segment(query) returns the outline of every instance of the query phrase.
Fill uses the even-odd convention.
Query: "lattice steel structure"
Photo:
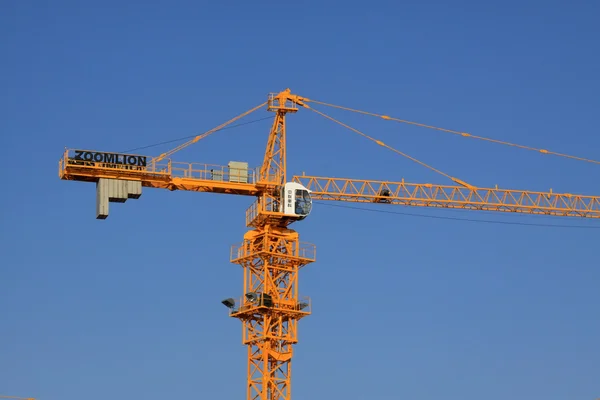
[[[291,400],[291,365],[294,344],[298,343],[298,322],[312,312],[310,299],[299,295],[299,270],[315,260],[315,245],[300,242],[298,233],[289,226],[310,214],[312,199],[402,206],[476,210],[600,219],[600,197],[561,193],[477,187],[440,171],[311,107],[308,103],[331,106],[388,120],[430,128],[471,139],[482,140],[550,155],[596,163],[600,162],[537,148],[529,147],[403,120],[385,115],[350,109],[297,96],[287,90],[269,96],[267,101],[171,150],[151,159],[141,155],[107,153],[90,150],[66,150],[59,162],[60,179],[97,183],[97,219],[108,218],[108,202],[122,203],[129,199],[139,199],[143,187],[248,196],[256,199],[246,211],[246,224],[250,229],[244,236],[242,243],[232,247],[230,261],[241,266],[243,273],[243,294],[237,299],[229,298],[222,301],[230,309],[229,315],[240,320],[243,327],[242,343],[248,348],[247,400]],[[289,182],[286,177],[286,116],[301,108],[310,110],[359,134],[379,145],[451,179],[452,185],[397,182],[311,176],[294,176]],[[250,170],[245,162],[232,162],[227,166],[174,162],[167,158],[180,150],[214,133],[266,105],[275,116],[269,135],[262,165]]]

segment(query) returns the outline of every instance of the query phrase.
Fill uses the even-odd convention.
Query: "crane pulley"
[[[299,296],[298,273],[301,268],[317,259],[314,245],[300,241],[297,233],[288,226],[309,216],[314,200],[322,200],[438,208],[478,210],[584,218],[600,218],[600,197],[560,193],[478,187],[443,172],[343,123],[312,107],[310,103],[336,107],[393,121],[421,126],[472,138],[589,162],[599,163],[592,160],[496,140],[334,105],[299,96],[287,89],[279,93],[270,94],[267,101],[169,151],[152,158],[144,155],[111,153],[78,149],[66,149],[58,164],[60,179],[95,183],[97,192],[97,218],[104,219],[108,216],[108,203],[140,198],[144,187],[151,188],[252,196],[255,200],[246,211],[246,224],[250,229],[244,236],[242,243],[232,246],[230,261],[241,266],[244,274],[244,293],[238,298],[229,297],[221,302],[229,309],[230,315],[241,320],[243,325],[243,342],[248,348],[247,400],[290,400],[292,347],[297,341],[297,325],[299,320],[311,314],[312,304],[310,298]],[[297,112],[301,108],[310,110],[359,134],[379,145],[449,178],[454,185],[396,182],[298,175],[287,180],[286,150],[286,114]],[[246,162],[230,161],[227,166],[176,162],[169,159],[171,155],[265,106],[275,117],[270,132],[262,165],[251,169]]]

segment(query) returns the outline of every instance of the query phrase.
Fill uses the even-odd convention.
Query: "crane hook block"
[[[109,209],[109,202],[124,203],[128,198],[137,199],[141,196],[142,190],[142,185],[140,181],[132,181],[117,179],[100,178],[96,185],[96,219],[105,219],[108,217]]]

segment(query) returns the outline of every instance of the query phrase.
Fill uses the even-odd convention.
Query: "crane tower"
[[[231,298],[225,300],[224,304],[231,308],[231,316],[240,319],[243,324],[243,342],[248,349],[247,399],[261,399],[270,400],[290,398],[292,345],[297,343],[297,326],[300,319],[310,314],[310,302],[308,298],[300,301],[298,291],[298,273],[301,268],[314,260],[314,246],[300,243],[298,233],[289,228],[290,224],[307,216],[310,212],[312,204],[308,191],[300,184],[286,181],[286,131],[285,122],[286,114],[296,112],[299,99],[286,92],[269,98],[268,110],[276,113],[267,145],[265,156],[258,178],[259,193],[256,201],[247,212],[247,226],[254,228],[247,232],[241,245],[233,250],[231,261],[240,265],[244,272],[244,296],[239,301],[239,309]]]
[[[478,187],[444,173],[309,106],[310,102],[375,116],[383,119],[438,129],[434,127],[321,102],[296,95],[287,89],[279,93],[270,94],[267,101],[167,152],[150,159],[142,155],[111,153],[66,148],[59,162],[59,178],[96,183],[96,219],[107,219],[109,212],[109,203],[121,203],[141,197],[143,187],[248,196],[256,199],[246,211],[246,224],[249,228],[241,243],[232,247],[230,261],[241,266],[243,273],[243,293],[238,298],[228,297],[221,302],[229,308],[229,315],[240,320],[243,327],[242,342],[248,347],[246,400],[291,400],[291,362],[293,355],[293,345],[297,343],[298,321],[312,313],[310,297],[300,297],[298,275],[301,268],[315,260],[315,245],[299,241],[298,233],[289,227],[310,214],[313,200],[333,201],[488,211],[585,218],[600,218],[600,197],[559,193]],[[451,185],[363,180],[300,175],[288,180],[286,173],[286,115],[297,112],[300,107],[314,112],[355,132],[383,147],[433,170],[451,180]],[[246,163],[230,162],[228,166],[175,162],[170,159],[171,155],[259,109],[265,107],[275,114],[262,165],[255,169],[249,169]],[[598,162],[541,149],[519,146],[542,154],[573,158],[585,161]],[[466,137],[514,146],[514,144],[444,129],[443,131]]]

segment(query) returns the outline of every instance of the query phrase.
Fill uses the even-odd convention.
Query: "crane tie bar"
[[[425,167],[439,174],[448,178],[454,182],[469,189],[474,190],[477,188],[457,178],[451,176],[415,158],[392,147],[379,140],[376,139],[334,118],[307,105],[304,105],[304,107],[342,126],[351,130],[383,147],[384,147]]]
[[[464,132],[438,127],[410,121],[388,116],[341,106],[310,99],[311,100],[305,99],[313,103],[362,114],[378,117],[383,119],[431,129],[454,134],[462,137],[476,139],[490,142],[537,152],[544,154],[553,155],[596,164],[600,164],[600,161],[585,158],[551,151],[549,150],[522,145],[475,135]]]

